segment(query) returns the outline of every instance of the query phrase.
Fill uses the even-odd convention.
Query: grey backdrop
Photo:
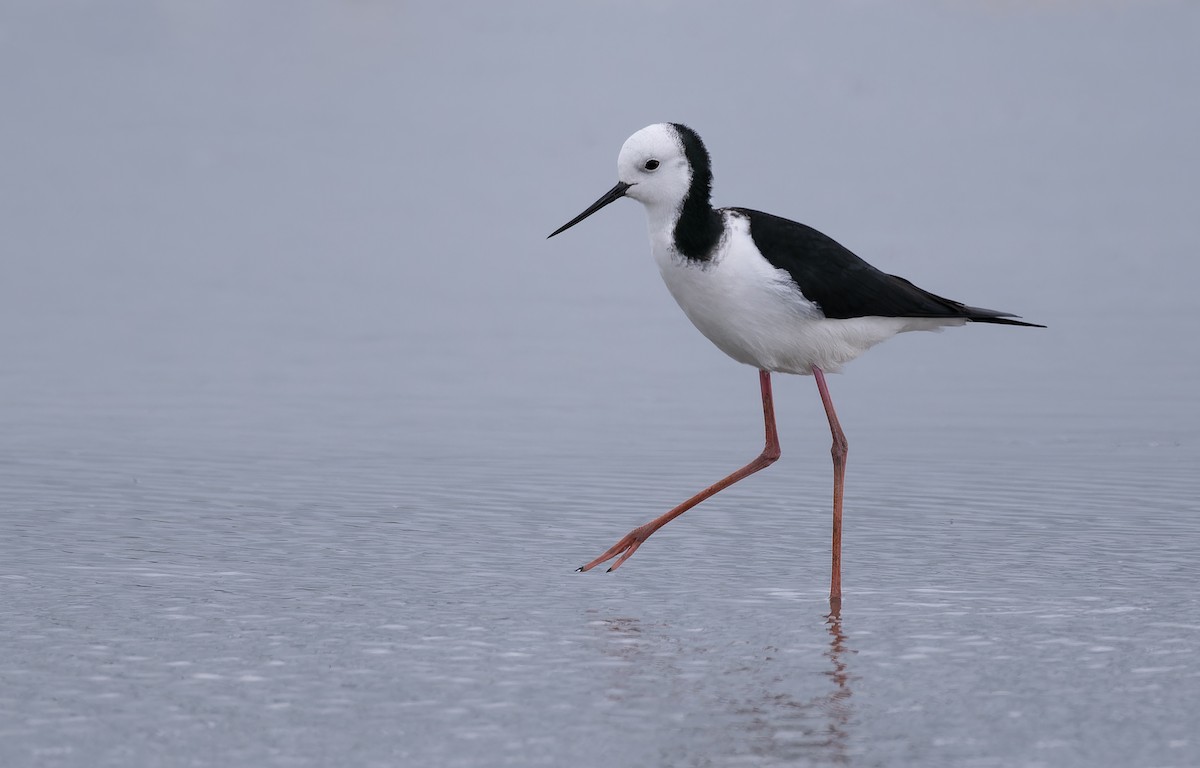
[[[1196,338],[1200,10],[1187,3],[492,3],[181,3],[9,2],[0,11],[0,664],[0,763],[9,766],[580,765],[1198,765],[1200,410]],[[944,295],[1021,314],[1050,329],[969,328],[895,338],[830,381],[850,441],[843,611],[828,616],[829,437],[813,382],[785,376],[776,386],[784,460],[668,526],[616,575],[572,573],[630,529],[750,458],[761,442],[755,375],[712,349],[673,304],[652,267],[639,206],[624,202],[549,243],[543,237],[613,185],[616,153],[628,133],[662,119],[690,123],[715,156],[715,202],[769,210],[821,228],[876,265]]]

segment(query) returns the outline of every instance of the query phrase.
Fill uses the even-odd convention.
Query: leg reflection
[[[683,631],[666,620],[648,624],[628,616],[606,616],[594,622],[600,655],[623,662],[606,670],[598,691],[653,733],[667,727],[678,730],[680,721],[693,724],[693,737],[673,744],[665,764],[687,764],[719,756],[786,764],[850,765],[856,756],[852,707],[853,655],[838,604],[832,602],[823,622],[825,633],[807,631],[807,641],[784,651],[774,644],[748,654],[725,631]],[[809,623],[822,614],[806,613]]]
[[[849,734],[849,725],[851,717],[850,697],[851,691],[849,684],[851,677],[848,669],[847,656],[856,652],[847,648],[847,638],[842,628],[840,600],[830,599],[830,613],[826,617],[826,626],[830,639],[829,647],[824,655],[832,664],[832,669],[826,673],[834,683],[834,688],[829,694],[826,708],[829,719],[831,757],[840,763],[848,762]]]

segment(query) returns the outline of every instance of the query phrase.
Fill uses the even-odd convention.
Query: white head
[[[679,133],[671,123],[659,123],[641,129],[626,140],[620,152],[617,163],[618,180],[629,185],[625,195],[641,202],[648,207],[667,207],[677,209],[687,195],[693,174]]]
[[[671,123],[659,123],[641,129],[628,138],[622,147],[617,162],[618,184],[578,216],[549,236],[557,235],[623,196],[628,196],[644,204],[652,217],[676,218],[686,202],[708,209],[712,176],[708,153],[698,135],[687,126]]]

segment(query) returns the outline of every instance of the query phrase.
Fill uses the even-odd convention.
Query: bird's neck
[[[724,228],[723,218],[718,211],[714,210],[708,200],[689,195],[678,207],[660,206],[647,206],[648,227],[652,238],[688,260],[704,262],[710,259],[720,241]]]

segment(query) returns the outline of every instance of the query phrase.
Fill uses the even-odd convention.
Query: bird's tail
[[[974,307],[932,293],[916,286],[906,279],[891,275],[893,283],[907,290],[911,295],[925,300],[917,311],[903,313],[903,316],[941,318],[962,318],[974,322],[1042,328],[1047,326],[1023,321],[1013,314],[984,308]]]
[[[1045,328],[1045,325],[1021,321],[1018,316],[1008,313],[983,308],[963,306],[964,315],[968,321],[975,322],[1030,327]]]

